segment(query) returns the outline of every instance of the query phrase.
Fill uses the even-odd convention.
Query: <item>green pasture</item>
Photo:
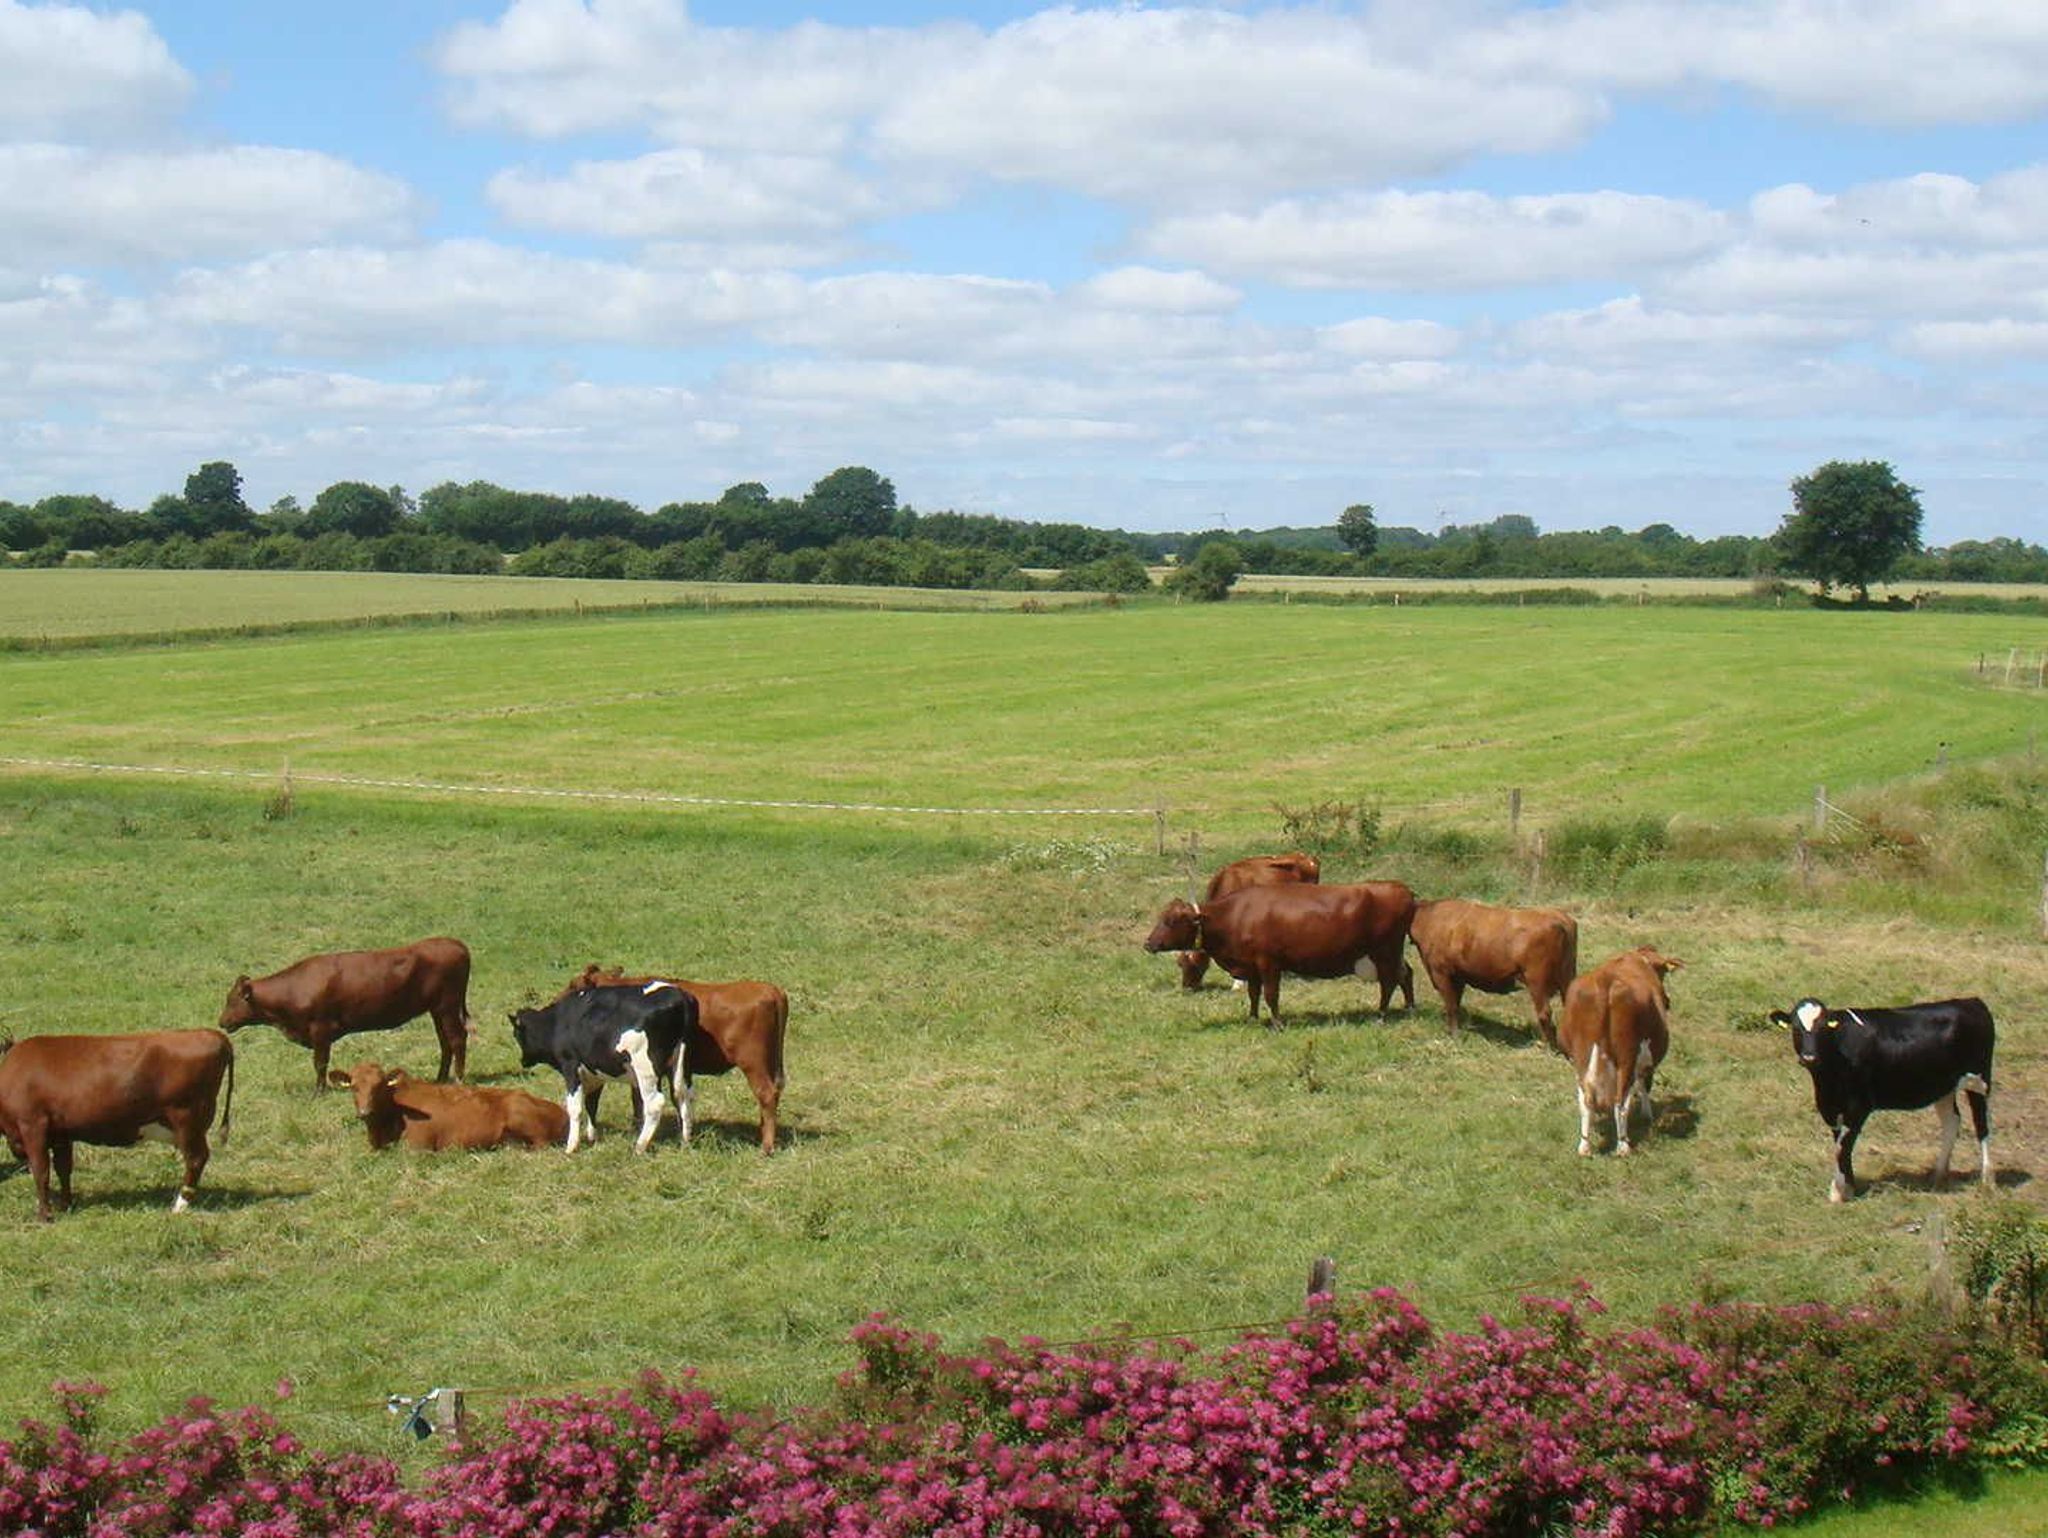
[[[24,1173],[0,1180],[12,1285],[0,1293],[0,1423],[35,1410],[53,1377],[102,1379],[124,1424],[156,1416],[190,1393],[261,1402],[288,1376],[287,1421],[326,1444],[390,1445],[383,1395],[455,1383],[484,1393],[615,1382],[643,1366],[695,1370],[735,1402],[789,1406],[824,1396],[857,1320],[881,1308],[949,1338],[1217,1332],[1286,1315],[1318,1253],[1336,1257],[1345,1286],[1400,1285],[1448,1325],[1582,1279],[1625,1318],[1702,1295],[1847,1298],[1925,1277],[1936,1218],[1971,1195],[1926,1192],[1933,1116],[1879,1118],[1858,1153],[1869,1195],[1846,1209],[1825,1203],[1826,1140],[1789,1051],[1761,1016],[1806,992],[1874,999],[1982,991],[1999,1011],[2002,1181],[2031,1197],[2047,1147],[2034,884],[1945,913],[1898,897],[1917,873],[1846,857],[1801,887],[1770,835],[1708,847],[1722,826],[1791,827],[1819,782],[1884,806],[1948,744],[1956,785],[1989,755],[2023,753],[2048,699],[1977,678],[1977,652],[2043,642],[2042,623],[1966,616],[1634,610],[1349,609],[1262,605],[1015,615],[722,611],[329,633],[125,651],[0,655],[0,756],[254,771],[236,782],[0,766],[0,1029],[101,1031],[210,1024],[232,978],[316,952],[453,932],[474,949],[477,1076],[557,1092],[519,1069],[504,1016],[592,960],[780,981],[793,996],[784,1153],[761,1159],[743,1085],[703,1085],[697,1142],[633,1156],[617,1089],[589,1154],[371,1156],[341,1097],[312,1092],[309,1054],[258,1027],[239,1035],[234,1128],[189,1216],[169,1217],[175,1161],[165,1148],[80,1151],[80,1210],[39,1227]],[[1153,910],[1182,886],[1181,837],[1199,831],[1204,866],[1277,843],[1281,805],[1341,797],[1500,836],[1507,787],[1523,787],[1529,827],[1641,812],[1702,830],[1662,874],[1551,872],[1539,894],[1580,913],[1587,962],[1646,941],[1684,957],[1659,1127],[1633,1159],[1578,1159],[1570,1072],[1535,1043],[1521,1003],[1478,999],[1475,1028],[1448,1039],[1434,997],[1382,1024],[1355,982],[1286,984],[1284,1031],[1250,1027],[1239,995],[1179,992],[1171,964],[1138,949]],[[1169,850],[1155,852],[1153,818],[930,816],[506,798],[340,787],[319,774],[890,805],[1169,807]],[[1333,857],[1327,876],[1407,878],[1425,893],[1528,897],[1524,864],[1464,860],[1455,841],[1391,837],[1368,864]],[[337,1051],[431,1070],[432,1030],[419,1023]],[[296,779],[288,816],[274,774],[288,757]]]
[[[1509,790],[1520,786],[1531,826],[1575,814],[1624,811],[1685,819],[1799,813],[1820,783],[1836,793],[1931,768],[1946,745],[1955,762],[2023,749],[2048,714],[2048,695],[1976,674],[1978,655],[2048,642],[2048,622],[2007,617],[1644,609],[1153,606],[1028,615],[851,611],[700,611],[279,637],[161,649],[0,656],[0,756],[273,774],[403,777],[475,785],[956,808],[1166,808],[1173,831],[1237,838],[1273,825],[1272,809],[1338,798],[1377,804],[1388,815],[1504,827]]]

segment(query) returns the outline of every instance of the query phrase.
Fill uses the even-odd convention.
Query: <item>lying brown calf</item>
[[[351,1090],[374,1151],[402,1141],[408,1146],[432,1151],[516,1146],[541,1147],[566,1142],[569,1121],[563,1107],[523,1091],[434,1084],[417,1081],[400,1068],[386,1072],[378,1063],[365,1061],[348,1072],[331,1071],[330,1083]]]
[[[233,1086],[233,1047],[218,1030],[183,1030],[114,1035],[51,1035],[0,1044],[0,1129],[14,1153],[28,1162],[36,1189],[38,1218],[47,1222],[53,1214],[48,1180],[53,1167],[59,1182],[58,1206],[70,1208],[74,1143],[129,1147],[145,1136],[172,1142],[183,1159],[184,1177],[172,1211],[187,1209],[210,1155],[207,1138],[224,1078],[228,1089],[221,1113],[220,1140],[225,1144],[230,1129]]]

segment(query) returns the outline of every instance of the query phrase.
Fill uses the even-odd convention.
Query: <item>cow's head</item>
[[[245,974],[239,976],[229,990],[223,1009],[217,1021],[217,1028],[230,1033],[249,1023],[261,1023],[266,1019],[255,1000],[252,979]]]
[[[374,1061],[363,1061],[345,1073],[339,1070],[330,1070],[329,1081],[334,1087],[351,1090],[359,1117],[366,1119],[389,1110],[393,1102],[393,1090],[408,1078],[403,1069],[387,1071]]]
[[[1772,1010],[1769,1018],[1773,1023],[1789,1031],[1800,1063],[1810,1071],[1817,1069],[1836,1038],[1834,1034],[1840,1028],[1840,1016],[1830,1012],[1820,1000],[1809,997],[1799,1001],[1790,1012]]]
[[[529,1067],[548,1060],[548,1026],[552,1019],[551,1009],[522,1008],[508,1013],[516,1043],[520,1049],[522,1067]]]
[[[1175,898],[1166,905],[1144,943],[1144,949],[1153,953],[1168,950],[1192,950],[1200,948],[1200,911],[1195,905],[1183,899]]]

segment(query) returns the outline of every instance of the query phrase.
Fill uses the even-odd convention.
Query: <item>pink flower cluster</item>
[[[1318,1301],[1289,1327],[1206,1353],[1187,1343],[1057,1349],[1029,1341],[958,1354],[878,1316],[854,1331],[858,1361],[829,1404],[785,1420],[720,1410],[700,1388],[648,1375],[630,1390],[515,1403],[501,1427],[457,1447],[415,1489],[388,1460],[309,1451],[261,1410],[218,1413],[203,1401],[124,1442],[106,1446],[94,1423],[98,1390],[59,1384],[55,1424],[31,1421],[0,1447],[0,1533],[145,1538],[191,1533],[366,1538],[599,1538],[811,1538],[1017,1538],[1037,1534],[1202,1538],[1225,1534],[1383,1534],[1398,1538],[1561,1532],[1614,1538],[1705,1530],[1729,1520],[1768,1527],[1835,1497],[1969,1467],[1983,1433],[2048,1416],[2048,1375],[2039,1364],[1900,1308],[1694,1308],[1650,1330],[1596,1330],[1591,1299],[1527,1300],[1520,1323],[1486,1320],[1472,1333],[1437,1332],[1398,1294]]]

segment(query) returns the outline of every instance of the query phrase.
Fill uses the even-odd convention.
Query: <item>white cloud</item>
[[[1072,292],[1079,300],[1106,308],[1172,314],[1224,312],[1235,308],[1243,298],[1239,291],[1194,270],[1168,271],[1145,267],[1127,266],[1102,272],[1076,286]]]
[[[1854,320],[1779,315],[1767,312],[1701,313],[1647,306],[1639,296],[1628,296],[1588,309],[1552,312],[1515,325],[1510,334],[1513,346],[1525,355],[1574,359],[1592,363],[1625,364],[1712,353],[1753,360],[1775,353],[1823,351],[1870,334],[1871,328]]]
[[[402,232],[414,212],[414,197],[403,184],[317,152],[249,146],[169,153],[104,152],[54,144],[0,145],[0,223],[16,258],[50,265],[125,263],[244,255],[285,245],[315,244],[346,235],[388,236]]]
[[[114,138],[170,121],[191,94],[193,82],[143,15],[134,11],[109,12],[70,5],[30,5],[0,0],[0,139],[70,135],[93,139]]]
[[[1380,317],[1362,317],[1321,328],[1317,333],[1318,343],[1330,351],[1348,357],[1386,361],[1439,358],[1455,353],[1461,343],[1456,329],[1428,320],[1398,321]]]
[[[1283,201],[1252,214],[1214,213],[1163,218],[1140,234],[1137,244],[1149,254],[1186,259],[1232,275],[1255,275],[1305,287],[1450,291],[1613,278],[1698,257],[1726,236],[1726,216],[1695,202],[1611,191],[1511,197],[1459,191],[1357,195],[1311,203]]]
[[[510,222],[528,227],[583,232],[630,239],[687,242],[822,242],[889,209],[881,192],[824,156],[738,155],[687,148],[659,151],[628,161],[583,162],[561,177],[530,170],[505,170],[492,178],[486,191],[490,201]]]
[[[270,334],[286,349],[362,351],[455,344],[624,343],[651,346],[687,345],[771,318],[792,308],[802,298],[802,284],[784,274],[680,273],[525,251],[479,240],[458,240],[415,249],[331,248],[285,253],[232,267],[182,273],[164,304],[168,314],[187,324],[247,328]]]
[[[2011,360],[2048,360],[2048,319],[2003,318],[1977,322],[1933,322],[1906,327],[1900,339],[1901,348],[1913,355],[1940,361],[1967,362]]]

